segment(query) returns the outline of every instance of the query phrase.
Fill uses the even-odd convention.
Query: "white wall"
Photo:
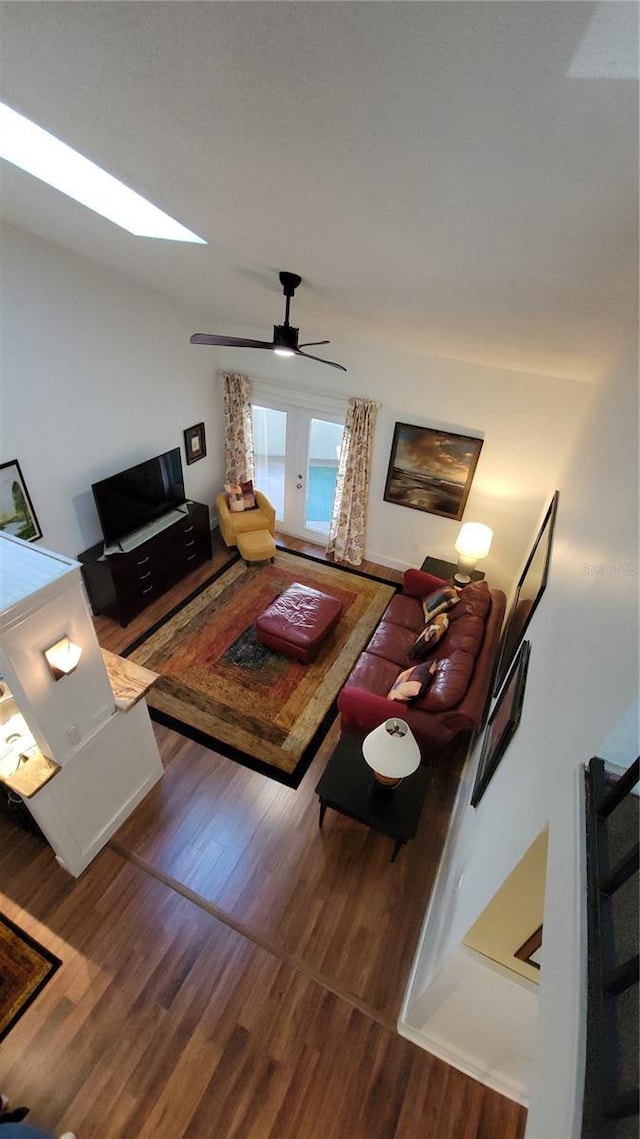
[[[72,557],[102,538],[90,488],[93,481],[176,446],[181,446],[187,496],[212,504],[222,479],[222,404],[213,357],[189,344],[189,336],[201,323],[203,317],[13,227],[3,226],[2,231],[1,420],[1,461],[18,459],[43,533],[43,544]],[[184,463],[184,429],[203,420],[206,427],[207,457],[189,466]]]
[[[589,387],[578,382],[504,371],[392,349],[383,344],[350,344],[341,356],[350,370],[347,375],[310,361],[286,360],[265,352],[194,347],[188,341],[193,329],[212,326],[210,321],[92,264],[11,227],[4,227],[2,345],[2,458],[19,459],[47,545],[72,556],[101,538],[90,488],[91,482],[183,442],[183,428],[205,421],[208,455],[185,470],[187,494],[211,504],[223,480],[223,430],[219,370],[243,371],[259,380],[284,382],[306,393],[368,396],[381,402],[375,437],[367,541],[368,557],[399,567],[420,563],[427,554],[455,560],[454,545],[460,523],[382,501],[394,425],[397,420],[482,435],[485,441],[464,518],[488,523],[495,531],[493,550],[483,566],[492,583],[510,588],[533,525],[588,399]]]
[[[427,916],[402,1016],[407,1033],[428,1045],[430,1026],[425,1014],[430,986],[455,952],[466,932],[545,824],[550,824],[536,1058],[531,1076],[528,1139],[571,1139],[579,1133],[582,1068],[584,990],[582,765],[600,749],[620,720],[627,726],[638,688],[638,364],[635,345],[595,393],[574,452],[558,484],[560,494],[549,586],[526,634],[532,646],[521,724],[477,809],[469,808],[470,777],[461,792],[459,817],[440,872],[438,891],[441,902]],[[464,1040],[452,1026],[451,1050],[464,1049]]]
[[[280,359],[267,353],[238,349],[222,349],[218,356],[220,370],[242,371],[259,380],[284,382],[306,392],[313,390],[338,397],[363,396],[379,401],[373,452],[373,475],[369,504],[366,546],[369,559],[400,568],[421,563],[426,554],[457,561],[454,545],[461,523],[383,501],[383,496],[395,421],[448,429],[485,438],[464,520],[483,521],[496,531],[492,551],[482,566],[493,584],[509,590],[550,484],[563,463],[590,397],[590,386],[572,381],[489,368],[465,362],[426,357],[411,351],[351,344],[347,353],[336,353],[333,345],[326,347],[327,359],[335,358],[349,367],[347,375],[313,362]],[[243,334],[236,328],[228,331]]]

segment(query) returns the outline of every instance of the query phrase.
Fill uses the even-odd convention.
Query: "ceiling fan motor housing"
[[[281,347],[293,349],[297,348],[299,329],[289,324],[283,324],[273,326],[273,343],[275,347]]]

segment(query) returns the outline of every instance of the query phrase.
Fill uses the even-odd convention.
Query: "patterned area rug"
[[[4,1037],[33,1001],[60,965],[61,961],[24,932],[4,915],[0,913],[0,1041]]]
[[[337,696],[360,652],[368,641],[396,588],[372,577],[279,549],[274,563],[247,566],[241,561],[236,561],[122,654],[161,675],[147,696],[152,717],[197,741],[292,786],[297,786],[333,718]],[[321,648],[316,660],[306,665],[263,647],[256,639],[254,621],[276,597],[295,581],[340,598],[344,608],[338,626]]]

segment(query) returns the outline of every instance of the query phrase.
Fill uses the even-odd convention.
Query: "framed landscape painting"
[[[17,460],[0,463],[0,531],[31,542],[43,537]]]
[[[482,439],[450,432],[396,422],[383,500],[459,521],[462,517],[483,443]]]

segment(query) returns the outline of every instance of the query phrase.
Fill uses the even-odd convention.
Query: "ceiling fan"
[[[296,355],[323,363],[346,372],[346,368],[340,364],[320,358],[301,349],[331,343],[327,340],[298,344],[299,329],[289,324],[290,303],[296,289],[301,283],[302,278],[296,274],[284,271],[279,273],[279,278],[286,301],[284,324],[274,325],[272,342],[213,334],[195,333],[190,337],[190,343],[206,345],[269,349],[282,356],[291,356]]]

